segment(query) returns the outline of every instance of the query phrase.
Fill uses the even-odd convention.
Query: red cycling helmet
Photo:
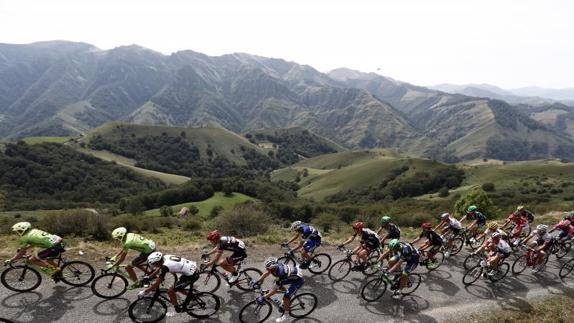
[[[355,222],[352,226],[354,230],[362,230],[364,227],[364,223],[362,222]]]
[[[207,240],[212,241],[217,241],[221,238],[221,234],[218,230],[214,230],[210,232],[209,232],[207,236]]]
[[[431,223],[427,223],[429,222],[425,223],[422,223],[421,228],[424,229],[428,230],[432,228],[432,227]]]

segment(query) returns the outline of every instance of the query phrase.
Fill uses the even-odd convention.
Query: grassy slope
[[[233,195],[229,197],[224,196],[223,192],[217,192],[214,196],[206,200],[199,202],[194,202],[184,203],[176,205],[171,206],[175,212],[179,212],[182,207],[189,207],[193,205],[199,209],[199,215],[203,217],[208,216],[213,207],[217,206],[221,206],[225,210],[231,209],[236,205],[248,201],[255,201],[255,199],[240,193],[233,193]],[[152,209],[144,212],[145,215],[152,216],[160,216],[160,209]]]
[[[53,137],[43,136],[40,136],[36,137],[28,137],[20,139],[28,144],[51,143],[64,143],[70,140],[72,138],[70,137]]]

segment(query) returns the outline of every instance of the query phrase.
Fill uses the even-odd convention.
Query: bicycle
[[[270,301],[265,299],[263,303],[261,304],[254,300],[246,304],[239,312],[239,320],[243,323],[256,323],[263,322],[268,319],[272,311],[272,305],[279,309],[283,308],[279,297],[275,297]],[[292,317],[299,319],[308,316],[314,311],[317,306],[318,302],[317,298],[314,294],[306,292],[307,293],[295,293],[290,299],[290,306],[288,314]],[[263,290],[259,287],[257,289],[260,296],[264,295],[269,291]],[[285,294],[286,291],[280,291],[279,294]]]
[[[561,241],[557,238],[555,236],[549,250],[550,254],[554,254],[555,255],[557,259],[561,259],[566,256],[571,249],[572,249],[572,245],[570,241]]]
[[[129,306],[128,311],[129,317],[135,322],[157,322],[161,320],[166,316],[168,304],[172,304],[166,295],[168,290],[163,288],[159,288],[154,291],[153,296],[144,296],[136,300]],[[207,318],[217,313],[221,305],[220,300],[216,295],[206,292],[198,292],[190,286],[188,293],[184,301],[180,305],[188,315],[200,319]]]
[[[345,248],[338,248],[337,249],[345,254],[345,258],[338,261],[334,263],[329,270],[328,275],[331,280],[335,281],[339,281],[345,278],[351,271],[354,267],[358,265],[357,261],[352,260],[353,251]],[[371,253],[367,263],[367,267],[360,270],[364,275],[369,276],[375,274],[379,269],[375,267],[379,256],[376,254]]]
[[[468,246],[473,250],[478,249],[484,242],[486,238],[486,237],[483,233],[482,236],[479,240],[478,237],[480,234],[477,229],[475,232],[471,233],[465,228],[464,228],[461,233],[460,235],[467,246]]]
[[[487,256],[487,252],[483,249],[480,254],[477,254],[471,253],[467,256],[463,262],[463,266],[465,270],[469,270],[480,264],[481,260],[486,260]]]
[[[5,265],[9,267],[2,272],[0,279],[3,285],[10,290],[17,292],[28,292],[38,288],[42,281],[42,277],[39,271],[33,267],[30,260],[31,256],[24,256],[15,264],[12,263]],[[61,254],[57,257],[52,257],[43,260],[56,260],[61,272],[56,274],[61,281],[70,286],[85,286],[91,282],[95,275],[95,271],[91,265],[82,261],[68,261]],[[43,267],[38,268],[47,275],[48,269]]]
[[[573,258],[564,263],[561,267],[559,272],[559,276],[560,278],[564,278],[570,274],[574,269],[574,256]]]
[[[101,269],[101,274],[92,281],[91,288],[92,292],[97,296],[106,299],[111,299],[116,298],[124,294],[128,288],[130,276],[121,268],[126,268],[126,265],[121,265],[111,268]],[[174,273],[169,273],[165,278],[161,285],[163,287],[168,288],[174,286],[177,281],[177,275]],[[145,262],[144,278],[142,280],[148,279],[147,275],[151,274],[153,270],[147,262]],[[108,265],[112,264],[111,258],[107,257],[105,258],[107,266]]]
[[[433,260],[432,260],[428,257],[429,251],[427,250],[422,251],[418,249],[416,249],[418,254],[420,255],[419,264],[422,266],[426,267],[428,271],[432,271],[435,270],[440,267],[443,262],[445,257],[443,252],[441,251],[443,248],[441,245],[441,248],[434,255]]]
[[[512,270],[513,274],[517,275],[521,273],[528,267],[530,267],[538,272],[544,270],[549,257],[549,253],[545,255],[545,259],[540,264],[536,264],[537,253],[533,248],[528,248],[526,254],[519,257],[515,260],[512,266]]]
[[[316,274],[321,274],[325,272],[330,266],[332,261],[330,256],[325,253],[319,253],[311,257],[308,262],[308,269],[311,273]],[[301,258],[296,256],[291,253],[291,249],[287,246],[282,245],[281,247],[287,251],[282,257],[278,258],[278,261],[285,264],[293,266],[301,264],[307,262]]]
[[[482,260],[478,265],[468,270],[463,277],[463,283],[465,286],[469,286],[478,280],[483,274],[484,270],[489,271],[486,275],[491,282],[496,282],[501,280],[506,276],[510,269],[509,264],[504,261],[494,268],[489,268],[487,264],[486,260]]]
[[[218,290],[221,284],[221,278],[228,280],[229,276],[226,276],[227,272],[219,270],[217,265],[213,265],[210,270],[206,270],[203,264],[200,268],[199,278],[196,283],[198,291],[208,292],[213,293]],[[229,287],[237,286],[240,290],[245,291],[252,290],[250,284],[260,278],[262,274],[262,271],[256,268],[251,267],[242,270],[242,262],[236,263],[236,269],[239,274],[238,279],[233,283],[228,283]],[[202,257],[205,264],[210,261],[208,257]]]
[[[461,235],[457,235],[455,236],[452,232],[448,234],[443,236],[443,247],[442,245],[441,250],[444,254],[448,253],[449,256],[453,256],[458,254],[462,249],[464,245],[465,241]],[[448,246],[450,243],[450,247]]]
[[[379,277],[371,279],[365,283],[361,289],[361,297],[368,302],[372,302],[381,298],[386,291],[388,285],[391,285],[390,289],[399,293],[404,296],[409,295],[416,291],[420,285],[422,280],[421,276],[416,273],[412,273],[408,274],[407,283],[402,289],[398,290],[400,282],[401,273],[397,273],[392,279],[389,276],[387,269],[382,269]]]

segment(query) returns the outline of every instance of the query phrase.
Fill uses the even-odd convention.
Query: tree
[[[199,213],[199,209],[194,205],[191,205],[189,208],[191,215],[195,215],[194,216],[198,214]]]
[[[1,190],[0,192],[0,210],[4,210],[5,206],[5,199],[6,201],[5,195]]]
[[[145,207],[142,202],[139,198],[135,198],[130,200],[126,207],[126,211],[131,214],[134,215],[138,215],[143,214],[143,211],[145,211]]]
[[[338,232],[344,224],[335,214],[330,213],[326,212],[322,212],[313,220],[313,224],[323,233],[328,233],[334,230]]]
[[[449,191],[447,187],[444,187],[440,189],[438,193],[438,196],[443,198],[448,196],[449,195]]]
[[[160,208],[160,215],[163,217],[170,217],[174,215],[174,213],[173,209],[169,206],[168,206],[165,205]]]
[[[479,211],[484,214],[488,217],[492,217],[497,212],[492,202],[485,191],[481,189],[474,189],[462,197],[455,203],[454,210],[455,214],[459,216],[466,214],[466,209],[471,205],[476,205]]]
[[[495,184],[493,183],[483,183],[482,185],[482,189],[487,192],[491,192],[495,191]]]

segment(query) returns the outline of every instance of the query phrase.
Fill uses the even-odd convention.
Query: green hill
[[[216,192],[213,197],[203,201],[197,202],[193,202],[183,203],[171,206],[174,212],[179,212],[180,208],[194,206],[199,209],[198,215],[202,217],[208,216],[213,208],[217,206],[221,207],[223,211],[224,210],[228,210],[239,204],[243,203],[247,201],[257,201],[256,199],[240,193],[234,193],[230,196],[226,196],[221,192]],[[160,208],[145,211],[144,214],[150,216],[160,216]]]

